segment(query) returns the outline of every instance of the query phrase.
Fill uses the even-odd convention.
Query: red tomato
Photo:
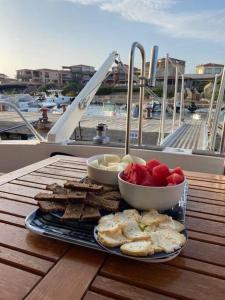
[[[159,161],[155,160],[150,160],[146,162],[146,167],[147,169],[150,173],[151,175],[152,173],[153,168],[161,164]]]
[[[172,171],[171,169],[171,174],[174,174],[175,173],[181,176],[182,176],[182,177],[184,181],[184,174],[181,168],[179,167],[174,168]]]
[[[184,181],[182,180],[184,180],[182,176],[176,173],[174,173],[170,175],[166,178],[168,185],[176,185],[182,182]]]

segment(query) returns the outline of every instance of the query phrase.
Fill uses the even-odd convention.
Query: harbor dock
[[[99,123],[103,123],[107,125],[107,130],[106,134],[110,137],[110,141],[114,143],[124,143],[125,139],[126,117],[124,116],[93,116],[85,115],[81,120],[72,137],[74,140],[91,141],[95,135],[96,137],[96,127]],[[4,111],[0,113],[0,133],[1,139],[30,139],[32,136],[28,129],[20,118],[15,112]],[[23,112],[24,115],[28,121],[32,123],[42,136],[46,137],[47,133],[59,118],[62,114],[48,113],[48,121],[43,123],[42,113],[38,112]],[[143,143],[146,145],[156,145],[157,143],[159,128],[160,124],[159,115],[151,119],[143,119]],[[199,132],[202,132],[202,126],[204,121],[200,120],[188,120],[185,122],[190,128],[187,132],[188,136],[184,139],[190,142],[193,138],[192,135],[197,136],[197,132],[192,132],[191,128],[193,128],[197,128]],[[134,143],[137,142],[138,132],[138,118],[132,118],[131,127],[131,139]],[[172,123],[171,117],[165,120],[165,136],[171,133]],[[181,147],[183,142],[176,140],[176,147]],[[175,124],[175,129],[178,128],[178,117]],[[197,141],[194,148],[199,148]],[[180,139],[183,141],[184,138]],[[189,143],[185,146],[187,147]]]

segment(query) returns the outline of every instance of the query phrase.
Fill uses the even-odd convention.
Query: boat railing
[[[131,119],[131,115],[132,101],[133,93],[134,61],[134,56],[136,48],[138,48],[141,54],[141,70],[140,83],[139,90],[140,88],[139,103],[139,112],[138,133],[138,145],[141,146],[142,144],[142,132],[143,110],[144,93],[145,89],[145,52],[144,48],[140,43],[136,42],[134,42],[131,47],[129,58],[128,84],[127,101],[127,114],[126,127],[125,148],[125,154],[129,154],[130,142],[130,137]]]
[[[215,151],[216,140],[218,131],[219,122],[219,118],[222,107],[224,95],[225,87],[225,66],[222,73],[222,75],[221,82],[219,90],[218,98],[217,99],[215,111],[214,115],[212,119],[212,125],[211,129],[209,133],[209,148],[211,151]],[[221,137],[220,148],[220,153],[223,153],[224,149],[224,138],[225,134],[224,132],[225,128],[223,123],[223,128]]]
[[[176,63],[175,65],[167,53],[165,60],[165,69],[164,74],[163,91],[162,106],[160,119],[160,123],[158,141],[158,145],[160,145],[164,142],[165,136],[165,122],[166,118],[167,98],[167,93],[168,75],[168,71],[169,63],[174,67],[176,71],[175,76],[175,84],[174,95],[173,108],[173,112],[171,134],[175,133],[176,111],[176,104],[178,93],[178,84],[179,76],[181,76],[181,97],[180,102],[179,123],[179,127],[181,126],[184,119],[184,74],[179,71],[179,67]]]
[[[215,77],[213,87],[213,89],[210,101],[209,108],[208,117],[207,122],[209,130],[211,129],[212,124],[213,108],[214,103],[215,99],[217,84],[219,75],[220,76],[222,75],[220,74],[216,74]]]
[[[39,134],[28,120],[27,120],[16,106],[16,105],[13,104],[9,102],[5,101],[0,101],[0,105],[3,105],[11,107],[13,110],[17,112],[17,113],[21,118],[24,122],[27,127],[40,142],[41,142],[45,141],[43,137]],[[10,98],[9,98],[4,99],[10,101]]]

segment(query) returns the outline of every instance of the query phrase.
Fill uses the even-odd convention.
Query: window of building
[[[205,68],[205,74],[212,74],[212,69],[210,68]]]
[[[222,70],[222,68],[220,66],[219,68],[215,68],[215,73],[217,74],[221,72]]]

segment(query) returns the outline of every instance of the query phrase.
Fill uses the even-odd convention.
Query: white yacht
[[[50,95],[46,98],[49,99],[53,99],[55,103],[59,106],[64,104],[67,105],[71,103],[71,97],[65,96],[62,94],[62,90],[56,89],[50,89],[52,90],[47,90],[47,93]]]
[[[218,124],[223,99],[225,84],[225,67],[222,76],[219,94],[215,112],[212,111],[213,104],[209,112],[208,120],[200,124],[183,122],[184,105],[184,87],[182,86],[181,94],[179,120],[179,126],[176,130],[173,126],[169,135],[165,137],[165,123],[167,99],[165,91],[162,99],[162,104],[160,128],[157,146],[144,145],[142,141],[142,114],[139,115],[139,126],[137,130],[138,143],[132,146],[130,142],[131,114],[133,82],[133,59],[134,49],[141,51],[143,61],[145,62],[145,52],[143,47],[139,43],[134,42],[130,54],[130,61],[127,103],[127,120],[125,145],[95,145],[90,142],[84,142],[74,139],[74,131],[79,125],[80,120],[87,110],[95,94],[108,73],[109,70],[115,62],[123,65],[117,52],[112,52],[99,69],[82,90],[65,112],[58,120],[50,130],[44,139],[25,118],[24,121],[36,138],[32,140],[22,141],[1,140],[0,145],[0,171],[5,173],[20,168],[48,157],[56,153],[62,153],[76,156],[89,157],[95,154],[112,153],[123,155],[128,152],[147,160],[152,158],[159,159],[167,163],[172,167],[178,165],[187,170],[220,174],[224,174],[224,145],[225,137],[224,122],[219,131]],[[141,112],[144,96],[144,91],[148,92],[154,84],[157,58],[155,52],[157,48],[155,46],[152,51],[150,73],[149,79],[144,81],[149,85],[144,85],[142,76],[140,79],[140,99],[139,106]],[[193,146],[197,141],[202,146],[196,151]],[[40,101],[44,107],[48,107],[47,103],[51,103],[47,98],[44,102]],[[165,78],[164,87],[166,87],[168,74],[165,73]],[[176,112],[174,109],[173,121],[176,121]],[[57,105],[53,99],[51,105]],[[177,99],[175,97],[174,102],[176,108],[176,103]],[[215,145],[218,140],[220,145]],[[145,74],[144,69],[141,74]],[[17,112],[23,117],[19,111]],[[214,99],[210,102],[213,103]]]

